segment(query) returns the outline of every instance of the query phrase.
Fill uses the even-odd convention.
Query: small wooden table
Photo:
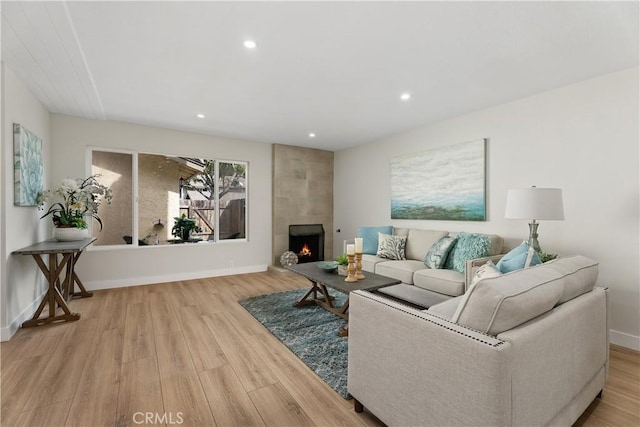
[[[80,319],[80,313],[72,313],[66,303],[67,300],[75,296],[82,297],[92,297],[92,293],[86,290],[75,271],[75,266],[84,249],[94,242],[97,238],[91,237],[80,241],[64,242],[53,240],[45,241],[11,252],[15,255],[32,255],[48,282],[48,289],[46,294],[32,318],[23,323],[21,327],[31,327],[61,321],[74,321]],[[48,303],[49,313],[47,317],[40,318],[40,314]],[[65,313],[56,316],[56,303]],[[74,292],[76,283],[80,292]],[[64,270],[65,274],[64,279],[60,279]],[[48,264],[44,259],[48,255]],[[61,260],[57,256],[61,254]]]
[[[316,304],[348,321],[349,294],[351,291],[358,290],[374,291],[380,288],[400,283],[400,281],[395,279],[368,272],[364,272],[366,278],[355,282],[345,282],[345,277],[339,275],[334,271],[326,271],[318,267],[319,262],[309,262],[311,263],[296,264],[285,266],[285,268],[307,278],[312,284],[308,292],[293,305],[296,306],[302,306],[310,304]],[[342,293],[347,294],[347,299],[341,307],[336,307],[332,304],[334,298],[329,295],[327,287],[332,288]]]

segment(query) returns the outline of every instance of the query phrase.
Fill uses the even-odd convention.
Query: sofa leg
[[[597,398],[602,398],[603,392],[603,390],[600,390],[600,391],[596,397]]]
[[[362,413],[364,409],[364,407],[361,402],[354,398],[354,409],[356,413]]]

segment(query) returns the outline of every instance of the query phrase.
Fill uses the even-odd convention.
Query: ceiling
[[[154,2],[1,2],[2,60],[15,72],[50,112],[89,118],[115,120],[248,140],[337,150],[373,141],[429,123],[453,117],[612,72],[639,66],[639,2]],[[242,45],[245,39],[255,39],[259,46],[251,51]],[[412,94],[409,101],[399,100],[404,91]]]

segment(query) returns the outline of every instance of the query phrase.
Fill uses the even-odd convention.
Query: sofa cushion
[[[378,247],[376,255],[379,257],[386,258],[392,260],[405,260],[405,250],[407,237],[387,234],[382,233],[378,233]]]
[[[541,263],[539,256],[532,248],[530,248],[527,242],[523,241],[519,246],[513,249],[503,256],[497,265],[498,269],[503,273],[507,273],[539,264]]]
[[[406,244],[406,259],[419,260],[423,261],[430,248],[443,237],[447,236],[448,232],[444,231],[409,229]]]
[[[451,320],[463,296],[459,296],[457,297],[448,299],[440,303],[434,305],[430,307],[427,311],[431,314],[438,316],[447,320]]]
[[[404,236],[408,236],[409,230],[410,230],[409,228],[405,228],[393,227],[393,235]]]
[[[465,278],[463,274],[454,270],[436,269],[432,269],[424,268],[424,264],[422,269],[415,272],[413,279],[413,284],[418,287],[451,296],[458,296],[464,294],[465,284]]]
[[[408,260],[404,260],[400,261],[389,261],[377,263],[375,267],[375,273],[381,275],[399,280],[404,283],[409,284],[413,284],[414,273],[419,270],[425,269],[424,263],[422,261]]]
[[[432,269],[442,269],[446,261],[448,255],[455,243],[455,238],[448,236],[444,236],[432,245],[432,246],[428,251],[424,258],[424,262],[426,266]]]
[[[450,252],[445,265],[448,268],[464,274],[465,265],[467,260],[485,257],[489,255],[490,240],[487,236],[476,234],[464,233],[462,232],[457,234],[456,238],[456,242]]]
[[[598,274],[598,263],[584,256],[574,256],[516,271],[493,278],[484,279],[472,286],[461,300],[458,312],[451,320],[457,323],[490,335],[496,335],[528,321],[548,311],[557,305],[591,290],[595,286]]]
[[[363,238],[363,253],[375,255],[377,253],[378,245],[378,233],[381,232],[387,234],[392,234],[393,226],[378,226],[376,227],[359,227],[359,237]]]
[[[488,256],[492,256],[502,254],[503,247],[503,243],[504,241],[502,237],[494,234],[487,234],[489,235],[484,235],[489,238],[490,242],[489,252]]]
[[[374,273],[375,273],[375,265],[380,262],[389,261],[386,259],[382,258],[375,255],[367,254],[363,254],[362,261],[362,268],[364,271],[368,271]]]

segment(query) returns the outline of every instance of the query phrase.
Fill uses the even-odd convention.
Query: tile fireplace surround
[[[278,266],[280,257],[289,247],[289,225],[296,224],[322,224],[325,232],[325,242],[324,251],[325,259],[333,259],[333,175],[334,153],[329,151],[275,144],[273,144],[273,183],[272,198],[273,217],[272,231],[273,265]]]

